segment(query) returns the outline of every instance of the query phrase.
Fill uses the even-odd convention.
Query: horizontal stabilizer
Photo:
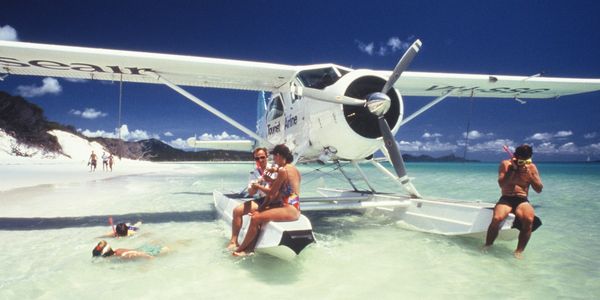
[[[227,150],[248,151],[252,151],[253,146],[255,141],[247,140],[230,140],[208,141],[198,140],[194,138],[190,138],[186,141],[190,147],[197,148],[210,149]]]

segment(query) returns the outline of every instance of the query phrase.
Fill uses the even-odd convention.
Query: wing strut
[[[401,127],[402,126],[414,118],[427,110],[436,104],[440,102],[451,95],[456,89],[452,89],[445,93],[445,94],[438,97],[415,112],[406,118],[402,120],[402,121],[399,126]]]
[[[256,140],[260,144],[271,146],[274,146],[265,139],[261,137],[254,132],[244,126],[208,104],[176,85],[171,82],[162,76],[154,72],[146,72],[146,74],[151,74],[155,75],[160,82],[166,85],[198,105],[204,108],[216,116],[222,119],[230,124],[248,135]]]

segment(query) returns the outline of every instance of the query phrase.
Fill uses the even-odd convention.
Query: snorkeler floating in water
[[[106,234],[101,236],[102,237],[126,237],[135,235],[139,229],[142,224],[141,220],[132,225],[128,223],[119,223],[115,226],[113,223],[113,221],[112,217],[109,217],[108,221],[111,226],[112,230],[112,231]]]
[[[108,243],[104,239],[95,246],[92,252],[93,257],[116,257],[124,259],[129,259],[144,258],[151,259],[159,255],[159,254],[163,254],[169,251],[169,248],[165,247],[158,246],[152,245],[146,245],[136,249],[126,249],[122,248],[112,249]]]

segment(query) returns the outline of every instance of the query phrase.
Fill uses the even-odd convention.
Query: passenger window
[[[324,69],[319,69],[305,70],[299,73],[297,77],[302,84],[307,87],[318,89],[323,89],[328,86],[334,84],[340,77],[336,72],[334,68],[322,68]]]
[[[283,104],[280,96],[276,96],[270,104],[268,111],[267,120],[271,121],[280,117],[283,115]]]

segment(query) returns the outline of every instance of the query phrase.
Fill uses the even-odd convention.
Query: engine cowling
[[[311,146],[306,155],[318,155],[325,148],[337,148],[337,157],[350,160],[364,158],[369,156],[379,149],[382,145],[381,133],[376,115],[369,111],[369,107],[317,102],[309,107],[310,119],[312,123],[311,138]],[[369,95],[381,91],[387,80],[372,70],[353,70],[342,77],[334,84],[326,88],[326,92],[333,97],[335,95],[344,95],[359,99],[366,99]],[[403,103],[400,93],[394,89],[390,89],[386,94],[390,99],[390,105],[384,117],[394,133],[398,130],[403,114]]]
[[[331,93],[339,95],[343,95],[359,99],[366,99],[371,94],[381,91],[388,79],[371,70],[361,69],[359,70],[354,70],[340,78],[331,88]],[[343,105],[344,116],[348,124],[354,132],[363,137],[371,139],[381,138],[381,134],[377,124],[377,116],[370,112],[368,108],[361,106]],[[383,115],[394,133],[398,130],[399,124],[402,119],[403,113],[403,103],[401,95],[396,89],[393,88],[386,92],[391,101],[389,110]]]
[[[344,114],[346,121],[352,130],[363,137],[373,139],[382,137],[378,125],[377,120],[377,116],[370,111],[366,106],[359,106],[343,105]],[[351,81],[346,88],[344,95],[347,96],[360,99],[366,99],[368,95],[381,91],[386,82],[386,79],[372,74],[357,74],[358,76]],[[391,101],[390,106],[384,117],[394,133],[398,130],[397,126],[401,120],[403,113],[403,104],[401,96],[395,89],[390,89],[387,94]]]

